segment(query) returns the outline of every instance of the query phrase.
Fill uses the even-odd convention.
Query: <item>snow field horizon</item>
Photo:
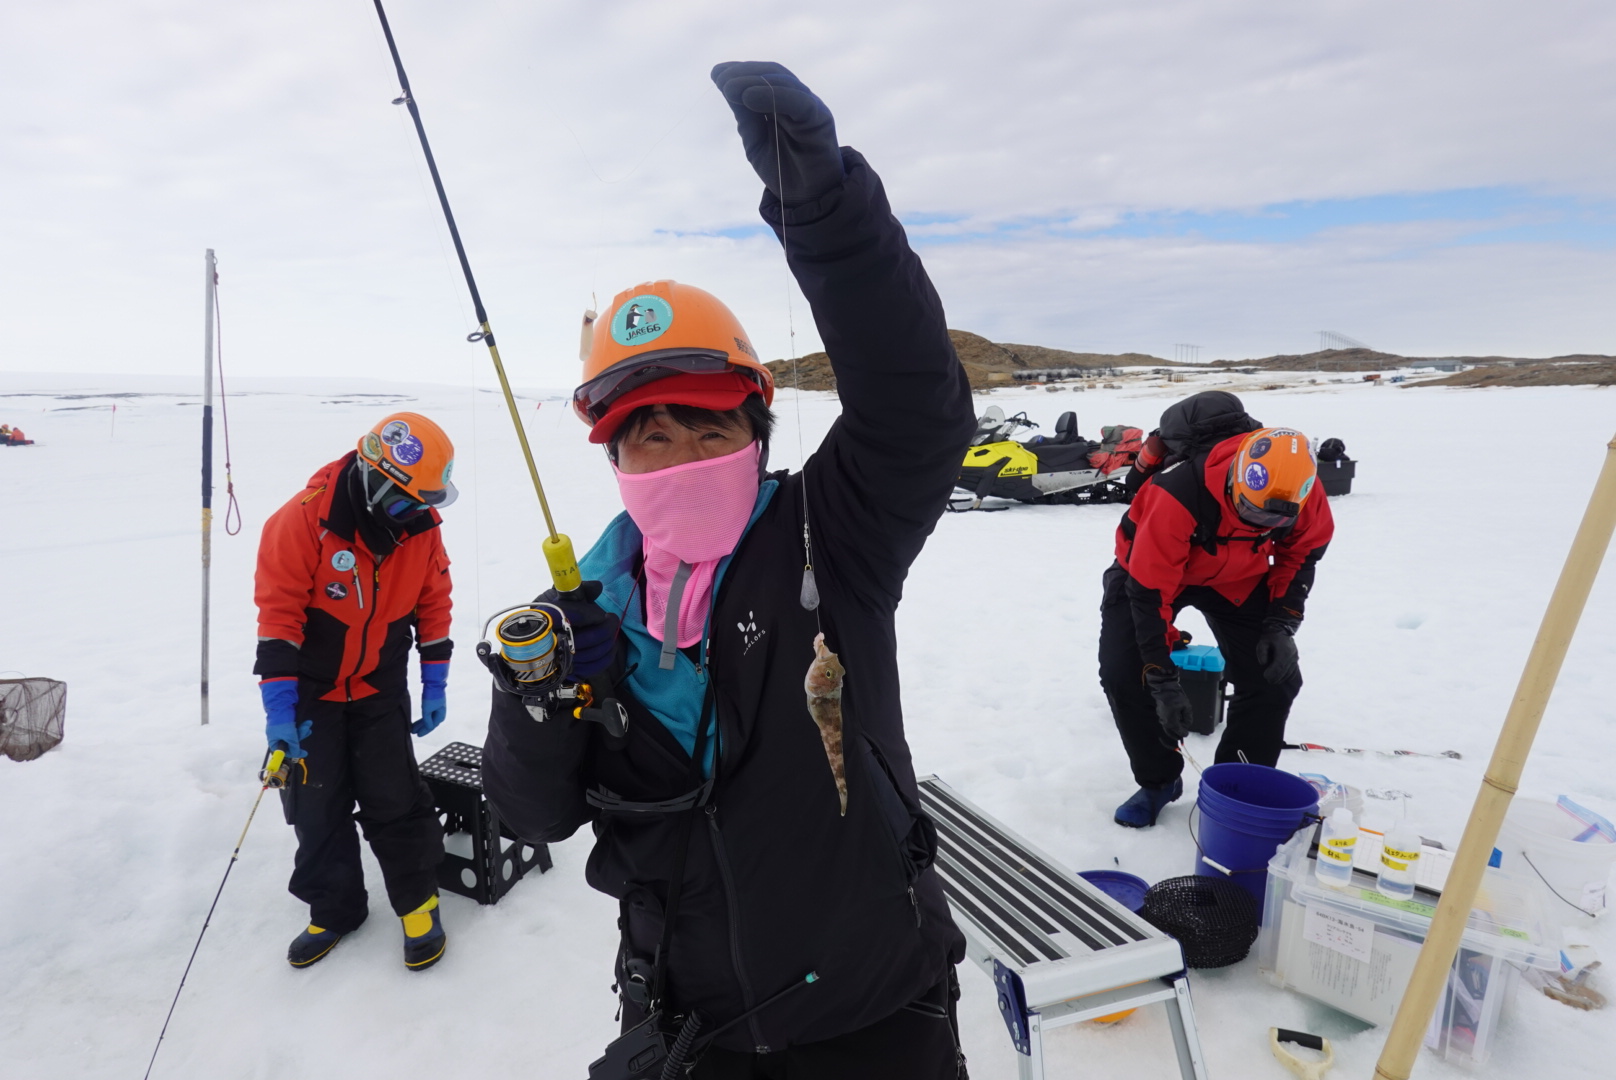
[[[252,568],[262,521],[384,414],[403,408],[430,414],[456,439],[459,502],[445,513],[444,536],[457,586],[448,722],[416,746],[421,759],[450,742],[484,740],[490,683],[472,654],[487,615],[549,587],[537,545],[544,529],[503,402],[481,369],[460,386],[347,379],[232,378],[229,408],[242,534],[224,536],[224,434],[216,428],[212,725],[197,726],[199,412],[195,379],[0,373],[0,421],[21,425],[38,446],[0,450],[0,480],[11,497],[0,552],[1,668],[68,681],[66,742],[35,763],[0,762],[0,818],[8,822],[0,896],[0,953],[10,960],[0,997],[0,1059],[19,1077],[127,1077],[143,1066],[254,795],[264,739],[253,662]],[[1298,639],[1305,680],[1287,735],[1331,745],[1462,752],[1462,761],[1285,754],[1281,768],[1412,793],[1411,816],[1426,833],[1455,844],[1616,420],[1601,389],[1410,390],[1335,383],[1240,393],[1255,417],[1343,441],[1360,464],[1353,494],[1332,502],[1338,525]],[[589,831],[554,846],[555,870],[523,880],[493,908],[444,895],[449,954],[430,972],[409,972],[367,848],[372,920],[314,969],[291,971],[283,953],[307,913],[284,889],[295,841],[269,796],[252,826],[182,996],[152,1077],[479,1075],[581,1076],[612,1035],[616,904],[582,883]],[[1190,792],[1146,832],[1119,829],[1110,813],[1134,788],[1096,676],[1099,587],[1121,507],[1015,507],[1000,514],[945,515],[911,573],[897,619],[906,726],[918,774],[935,773],[1075,870],[1119,868],[1153,881],[1191,871]],[[1616,585],[1607,569],[1590,599],[1522,783],[1523,796],[1566,795],[1616,816],[1616,736],[1608,682],[1616,667]],[[1335,1040],[1340,1075],[1369,1075],[1385,1034],[1263,982],[1251,957],[1233,968],[1192,974],[1198,1023],[1213,1076],[1284,1077],[1265,1049],[1269,1025],[1316,1031]],[[1418,1076],[1604,1076],[1616,1011],[1579,1013],[1522,987],[1508,1006],[1488,1067],[1471,1074],[1422,1056]],[[558,391],[527,390],[519,402],[557,521],[582,553],[621,507],[609,469]],[[1083,1024],[1046,1037],[1050,1076],[1177,1075],[1164,1014],[1149,1008],[1108,1029]],[[1076,408],[1085,435],[1114,422],[1151,429],[1165,405],[1196,388],[1179,385],[1053,395],[1021,388],[977,397],[1052,427],[1058,412]],[[975,1078],[1014,1077],[1016,1062],[986,979],[968,963],[961,972],[963,1040]],[[796,469],[839,412],[834,394],[779,392],[772,464]],[[1582,932],[1616,959],[1616,931],[1584,920]],[[1192,737],[1190,752],[1209,764],[1216,741]],[[1210,642],[1198,616],[1180,623]]]

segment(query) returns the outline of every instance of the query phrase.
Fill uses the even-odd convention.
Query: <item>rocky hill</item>
[[[1365,348],[1323,350],[1304,354],[1281,354],[1249,360],[1218,360],[1202,367],[1280,371],[1388,371],[1431,362],[1467,367],[1443,378],[1424,380],[1409,385],[1438,386],[1616,385],[1616,357],[1592,354],[1575,354],[1542,359],[1529,359],[1494,356],[1409,357]],[[968,331],[948,331],[973,389],[984,389],[1038,379],[1038,373],[1082,368],[1101,374],[1117,367],[1188,367],[1152,355],[1136,353],[1112,354],[1083,353],[1040,346],[993,342]],[[804,390],[835,390],[834,372],[824,351],[798,358],[796,376]],[[780,387],[793,385],[792,361],[776,360],[767,363]]]
[[[974,390],[1013,383],[1017,374],[1057,369],[1078,368],[1103,369],[1122,366],[1159,365],[1167,362],[1145,354],[1103,354],[1081,353],[1038,346],[994,343],[979,335],[961,330],[950,330],[949,335]],[[799,358],[796,363],[796,379],[803,390],[835,390],[835,378],[826,353],[816,352]],[[793,386],[792,361],[775,360],[767,363],[779,386]]]
[[[1436,386],[1616,385],[1616,357],[1592,354],[1575,354],[1539,359],[1487,356],[1411,357],[1364,348],[1324,350],[1306,354],[1284,354],[1249,360],[1218,360],[1212,366],[1222,368],[1252,368],[1281,371],[1383,371],[1429,364],[1455,365],[1467,368],[1440,379],[1425,380],[1409,385]]]

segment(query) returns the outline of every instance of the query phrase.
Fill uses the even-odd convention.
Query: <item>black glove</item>
[[[1163,730],[1175,744],[1189,735],[1193,719],[1191,703],[1180,682],[1176,667],[1166,670],[1152,663],[1145,668],[1144,680],[1153,697],[1159,722]]]
[[[1267,621],[1255,648],[1255,656],[1259,664],[1263,666],[1264,677],[1269,683],[1278,684],[1291,680],[1299,671],[1298,650],[1293,637],[1291,628],[1273,621]]]
[[[560,608],[571,626],[574,646],[573,675],[577,678],[587,678],[600,675],[609,668],[614,658],[619,621],[617,616],[604,610],[594,602],[601,594],[603,587],[601,581],[583,581],[578,590],[563,596],[553,588],[540,595],[534,601],[552,604]]]
[[[734,112],[747,158],[765,185],[788,210],[811,202],[839,187],[845,178],[832,115],[822,101],[785,67],[774,62],[726,62],[716,65],[710,75]]]

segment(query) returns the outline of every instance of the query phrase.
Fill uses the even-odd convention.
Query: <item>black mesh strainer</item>
[[[1245,958],[1258,935],[1259,915],[1255,900],[1243,887],[1228,879],[1193,875],[1166,879],[1155,884],[1147,892],[1139,914],[1147,921],[1179,941],[1188,968],[1213,968],[1231,965]]]

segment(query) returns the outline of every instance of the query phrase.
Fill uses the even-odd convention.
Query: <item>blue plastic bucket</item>
[[[1318,796],[1313,786],[1296,775],[1265,766],[1241,763],[1214,764],[1202,773],[1197,804],[1199,820],[1195,874],[1224,877],[1226,872],[1255,898],[1260,914],[1265,898],[1267,865],[1280,845],[1290,839],[1317,812]]]
[[[1136,914],[1143,905],[1145,895],[1149,887],[1148,882],[1138,876],[1115,870],[1080,871],[1078,875]]]

